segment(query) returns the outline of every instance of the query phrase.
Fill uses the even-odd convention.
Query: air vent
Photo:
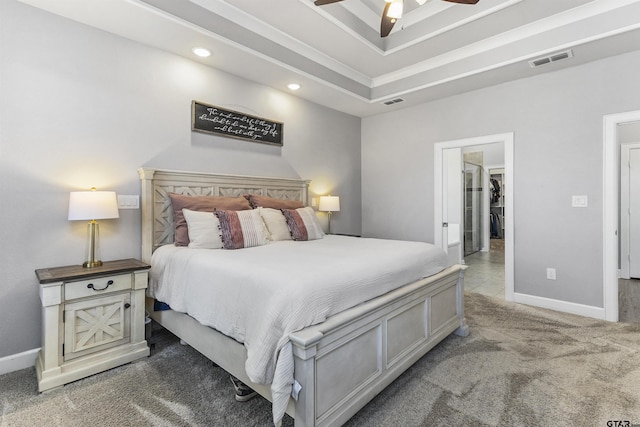
[[[533,68],[543,65],[567,59],[573,57],[572,50],[567,50],[561,52],[555,53],[551,55],[535,59],[529,61],[529,65]]]
[[[396,99],[389,100],[384,102],[384,105],[391,105],[397,103],[399,103],[405,101],[403,98],[394,98]]]

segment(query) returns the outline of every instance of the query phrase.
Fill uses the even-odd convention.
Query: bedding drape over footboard
[[[442,271],[447,265],[446,255],[440,249],[426,243],[362,238],[330,235],[318,240],[301,242],[291,241],[273,242],[267,245],[237,250],[191,249],[167,245],[156,250],[151,261],[149,296],[169,304],[173,310],[187,313],[203,325],[210,326],[244,344],[248,355],[245,367],[251,381],[262,384],[271,384],[274,422],[278,423],[283,417],[290,394],[293,381],[293,356],[288,334],[322,322],[328,317],[407,284]]]

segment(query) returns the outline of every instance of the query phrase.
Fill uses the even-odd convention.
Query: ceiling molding
[[[228,3],[223,0],[187,0],[192,3],[215,14],[223,17],[245,28],[249,28],[254,32],[265,38],[281,45],[322,65],[344,76],[361,84],[371,86],[371,78],[360,72],[359,72],[339,61],[303,42],[292,37],[283,31],[255,18],[255,17]],[[211,31],[211,35],[215,36],[215,32]],[[257,50],[253,50],[258,54]]]
[[[383,0],[349,0],[325,7],[316,7],[311,0],[270,0],[270,8],[254,0],[93,0],[89,9],[84,0],[17,0],[27,4],[236,75],[281,90],[294,78],[303,86],[295,95],[355,115],[364,116],[409,106],[469,90],[568,67],[616,54],[640,49],[640,14],[640,0],[480,0],[479,6],[457,5],[438,0],[431,0],[423,6],[411,5],[402,19],[404,29],[400,26],[385,39],[379,38],[379,19],[375,10]],[[533,70],[526,63],[529,59],[579,46],[570,60]],[[191,51],[195,41],[214,52],[208,59],[194,58]],[[380,102],[402,96],[406,100],[398,105],[382,106]]]

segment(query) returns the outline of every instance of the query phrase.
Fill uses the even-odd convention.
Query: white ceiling
[[[362,117],[408,106],[482,87],[576,65],[629,51],[640,49],[640,0],[481,0],[477,5],[461,5],[439,0],[429,0],[421,7],[413,0],[404,0],[405,12],[387,39],[378,36],[384,0],[348,0],[320,7],[314,5],[312,0],[91,0],[19,0],[25,3],[116,34],[193,59],[211,66],[284,91],[288,83],[297,81],[302,87],[296,95],[347,113]],[[571,48],[574,57],[532,69],[527,61]],[[213,54],[205,59],[195,58],[191,50],[196,46],[208,48]],[[401,98],[403,102],[384,106],[384,101]]]

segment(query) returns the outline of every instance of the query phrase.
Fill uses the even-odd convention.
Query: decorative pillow
[[[210,249],[219,249],[223,248],[223,243],[220,234],[220,223],[218,217],[211,212],[205,212],[195,211],[187,209],[183,209],[182,211],[188,227],[188,234],[190,241],[188,245],[189,248]]]
[[[296,200],[289,200],[273,198],[271,197],[253,194],[248,194],[244,196],[249,200],[252,207],[256,208],[260,207],[276,209],[292,209],[303,208],[304,204],[300,201]]]
[[[266,227],[271,241],[292,240],[291,235],[284,216],[281,210],[259,207],[257,209]]]
[[[292,209],[281,209],[284,216],[293,240],[300,241],[313,240],[322,238],[324,234],[314,211],[311,207],[304,207],[306,208]]]
[[[246,197],[204,196],[189,196],[173,193],[169,193],[172,205],[175,232],[174,239],[175,246],[186,246],[190,243],[187,224],[182,211],[184,208],[195,211],[199,211],[212,212],[216,209],[237,210],[247,210],[252,209]]]
[[[221,234],[224,249],[238,249],[264,245],[268,243],[266,236],[263,222],[258,211],[256,210],[233,211],[227,210],[217,210],[213,213],[219,218]]]

